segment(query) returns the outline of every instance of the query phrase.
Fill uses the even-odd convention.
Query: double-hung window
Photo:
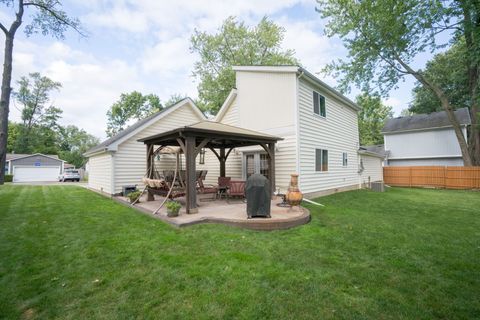
[[[321,95],[317,92],[313,91],[313,109],[314,113],[322,117],[326,117],[326,106],[325,97]]]
[[[315,149],[315,171],[325,172],[328,171],[328,150],[322,149]]]

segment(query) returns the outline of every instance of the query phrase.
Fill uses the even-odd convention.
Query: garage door
[[[13,182],[32,182],[39,181],[43,182],[50,181],[57,181],[60,173],[60,167],[17,167],[15,165],[13,174],[14,172]]]

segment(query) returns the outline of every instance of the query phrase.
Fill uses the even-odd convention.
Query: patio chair
[[[230,180],[231,182],[231,177],[218,177],[218,192],[219,198],[220,198],[225,195],[226,197],[226,192],[229,186]]]
[[[197,182],[198,187],[197,188],[198,193],[201,194],[212,194],[214,198],[210,199],[204,199],[207,200],[215,200],[218,192],[218,188],[216,186],[210,185],[204,185],[203,181],[205,181],[200,177]]]
[[[243,200],[245,197],[245,181],[235,181],[231,180],[228,187],[227,192],[227,201],[228,201],[233,197],[239,197]]]

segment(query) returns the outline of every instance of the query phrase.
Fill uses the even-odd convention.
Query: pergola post
[[[220,155],[219,159],[220,165],[220,177],[225,177],[226,175],[226,163],[225,148],[223,147],[221,148],[220,149]]]
[[[152,179],[154,175],[153,161],[154,145],[152,144],[148,144],[146,145],[147,153],[147,162],[146,167],[147,165],[147,178]],[[154,201],[154,195],[149,191],[147,191],[147,201]]]
[[[275,170],[275,143],[268,143],[269,164],[269,170],[270,176],[269,178],[271,186],[272,195],[274,194],[275,190],[275,183],[276,185],[275,178],[276,175]]]
[[[195,137],[187,136],[185,139],[185,148],[186,170],[186,210],[187,214],[196,213],[198,212],[197,206],[196,195],[196,165],[195,161],[196,155],[196,142]]]

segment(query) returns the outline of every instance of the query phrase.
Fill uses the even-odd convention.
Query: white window
[[[346,167],[348,164],[348,155],[345,151],[342,155],[342,162],[344,167]]]
[[[322,149],[315,149],[315,171],[319,171],[321,172],[328,171],[328,150]]]
[[[326,117],[326,106],[325,97],[321,95],[317,92],[313,91],[313,109],[314,113],[323,117]]]

